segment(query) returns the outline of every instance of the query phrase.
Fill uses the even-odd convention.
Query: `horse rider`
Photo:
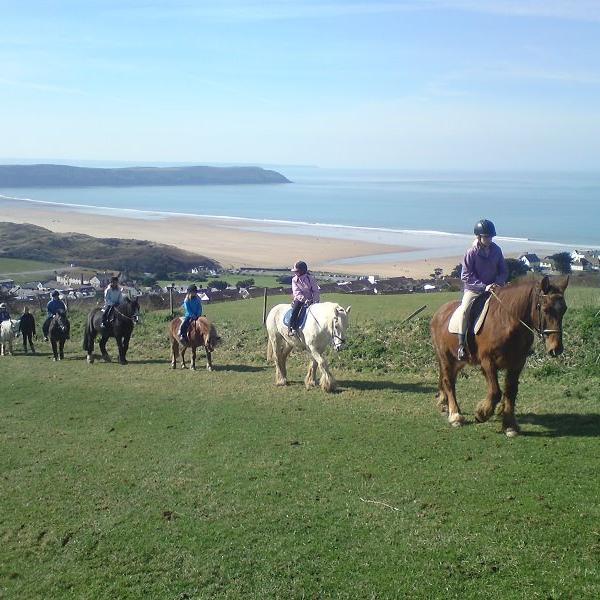
[[[124,298],[122,290],[119,286],[119,280],[118,276],[112,276],[110,282],[105,291],[104,296],[104,303],[102,321],[101,327],[106,328],[111,322],[113,317],[114,307],[124,302]]]
[[[497,234],[494,224],[485,218],[475,223],[474,230],[476,237],[471,247],[465,253],[462,264],[461,278],[464,289],[462,300],[459,309],[460,313],[457,357],[460,362],[467,359],[467,352],[465,346],[465,339],[467,328],[467,315],[475,299],[483,292],[495,291],[506,283],[508,276],[508,270],[501,248],[491,240]]]
[[[179,333],[179,338],[182,343],[187,344],[187,332],[192,321],[201,316],[203,312],[202,303],[197,293],[198,289],[196,285],[194,283],[188,287],[185,299],[182,305],[184,309],[184,317],[182,321]]]
[[[4,303],[0,303],[0,323],[7,320],[10,320],[10,316],[6,303],[2,302]]]
[[[35,354],[35,350],[32,337],[36,334],[36,327],[34,315],[29,311],[29,307],[25,306],[22,314],[19,320],[18,331],[22,334],[24,351],[27,355],[27,345],[28,341],[32,353]]]
[[[49,327],[52,319],[57,313],[61,313],[67,314],[67,308],[64,302],[59,297],[60,295],[58,290],[54,290],[51,295],[51,299],[47,305],[47,317],[42,326],[44,341],[48,341],[48,337]],[[66,339],[69,339],[69,331],[67,328]]]
[[[309,272],[306,261],[297,261],[291,270],[295,274],[292,279],[292,312],[288,329],[288,335],[292,336],[297,333],[300,312],[303,306],[307,307],[314,303],[320,302],[320,292],[315,279]]]

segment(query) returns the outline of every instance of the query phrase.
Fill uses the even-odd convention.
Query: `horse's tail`
[[[88,316],[86,325],[84,329],[83,348],[88,353],[92,352],[93,348],[94,333],[93,326],[93,320],[94,312],[92,311]]]

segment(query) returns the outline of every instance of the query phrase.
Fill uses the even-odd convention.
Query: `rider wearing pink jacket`
[[[301,308],[320,301],[320,292],[317,284],[314,278],[308,271],[306,262],[302,261],[297,261],[291,271],[296,274],[292,279],[292,293],[293,297],[292,308],[292,313],[288,330],[289,335],[295,335],[298,324],[297,323]]]

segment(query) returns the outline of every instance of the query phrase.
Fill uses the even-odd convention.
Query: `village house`
[[[539,271],[541,267],[539,258],[536,254],[532,253],[527,253],[518,257],[518,261],[519,260],[531,271]]]

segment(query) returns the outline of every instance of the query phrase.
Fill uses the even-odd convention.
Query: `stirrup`
[[[467,358],[467,352],[465,347],[462,343],[458,346],[457,353],[457,359],[460,361],[465,361]]]

